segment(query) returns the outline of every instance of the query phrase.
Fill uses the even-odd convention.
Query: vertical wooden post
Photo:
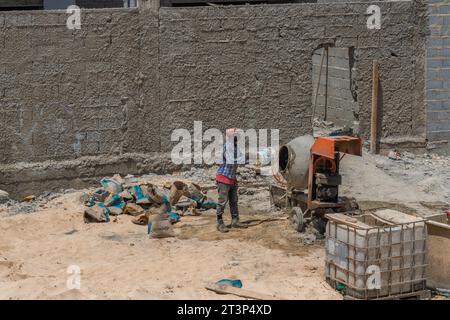
[[[318,96],[320,85],[321,78],[323,65],[325,54],[325,52],[326,48],[324,47],[322,52],[320,65],[318,78],[317,81],[315,93],[314,103],[312,113],[311,122],[312,127],[314,123],[314,118],[316,109]]]
[[[324,121],[328,120],[327,119],[327,115],[328,99],[328,77],[329,59],[329,48],[327,45],[326,50],[326,66],[325,85],[325,95],[324,100],[325,98],[324,105]]]
[[[378,103],[379,81],[379,62],[375,60],[373,62],[372,92],[372,97],[371,120],[371,136],[370,151],[374,154],[378,153],[378,114]]]

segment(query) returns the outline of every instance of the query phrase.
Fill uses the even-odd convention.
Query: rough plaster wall
[[[341,125],[346,125],[352,127],[356,120],[355,113],[358,114],[358,104],[353,97],[351,89],[351,70],[349,52],[349,48],[335,48],[331,47],[328,51],[328,89],[326,89],[327,83],[326,76],[327,58],[325,53],[320,80],[317,99],[316,116],[324,120],[331,121],[336,124]],[[313,86],[312,103],[314,106],[316,88],[320,70],[323,48],[315,51],[313,57]],[[325,118],[325,94],[327,97],[326,120]]]
[[[403,2],[378,2],[383,14],[383,25],[381,30],[368,30],[366,26],[366,10],[368,5],[363,3],[337,4],[274,5],[242,7],[160,8],[161,75],[161,103],[172,121],[162,130],[163,147],[167,145],[168,134],[173,128],[190,126],[194,119],[203,120],[207,126],[222,128],[230,126],[265,128],[280,128],[283,141],[310,131],[312,83],[311,72],[311,61],[314,50],[324,43],[330,43],[336,47],[355,47],[355,76],[363,137],[368,137],[370,121],[372,59],[379,59],[381,66],[382,100],[381,113],[382,143],[400,142],[419,136],[420,142],[425,140],[424,113],[423,46],[424,7],[422,3]]]
[[[158,18],[150,14],[142,15],[135,9],[83,10],[81,30],[70,31],[66,27],[67,14],[63,11],[17,12],[0,14],[0,165],[0,187],[16,193],[16,181],[36,181],[29,190],[40,181],[51,180],[57,185],[62,178],[63,186],[67,186],[62,169],[52,172],[52,166],[27,168],[19,165],[15,173],[6,165],[21,162],[39,162],[49,160],[73,160],[86,156],[95,157],[77,170],[80,178],[90,177],[106,170],[95,170],[96,165],[113,156],[131,153],[147,153],[160,150],[159,131],[158,50]],[[140,172],[129,158],[122,164],[120,172]],[[108,164],[111,171],[115,166]],[[44,175],[40,170],[47,170]]]
[[[0,13],[0,187],[17,194],[54,186],[80,185],[98,176],[118,172],[125,174],[176,169],[173,164],[153,153],[171,150],[170,135],[174,128],[190,128],[195,120],[203,120],[204,128],[213,127],[223,129],[230,127],[280,129],[283,141],[311,131],[312,54],[322,43],[330,43],[337,47],[355,47],[356,80],[362,132],[367,138],[369,127],[372,58],[380,59],[383,90],[382,121],[383,135],[390,138],[425,136],[423,100],[424,102],[422,11],[421,4],[406,2],[379,2],[384,15],[383,30],[375,31],[366,29],[366,4],[318,4],[177,8],[161,8],[158,18],[151,10],[123,9],[85,10],[82,16],[83,30],[69,31],[65,25],[66,14],[62,11]],[[22,188],[17,184],[19,180],[26,188]]]
[[[122,9],[115,11],[91,11],[83,13],[82,30],[69,31],[65,25],[67,15],[59,11],[9,14],[0,15],[0,42],[1,46],[0,77],[0,115],[0,163],[10,163],[20,161],[34,161],[73,159],[82,156],[105,154],[120,154],[126,152],[144,152],[159,149],[159,138],[140,139],[135,135],[138,128],[146,138],[153,125],[159,125],[154,117],[149,117],[150,110],[159,107],[156,73],[150,70],[157,69],[158,59],[157,19],[146,19],[146,26],[141,29],[139,11]],[[147,70],[145,77],[140,74]]]
[[[450,54],[450,3],[442,1],[430,0],[428,5],[429,15],[428,21],[430,30],[426,43],[427,43],[427,98],[427,136],[429,140],[436,147],[447,153],[450,153]]]

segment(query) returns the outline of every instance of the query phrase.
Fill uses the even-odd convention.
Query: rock
[[[144,209],[140,206],[136,204],[132,203],[128,203],[125,207],[124,211],[123,212],[124,214],[128,214],[133,216],[137,216],[142,214],[144,213]]]
[[[10,200],[9,195],[6,191],[0,190],[0,204],[8,202]]]
[[[133,200],[133,196],[132,195],[128,190],[125,190],[118,195],[123,199],[127,201]]]
[[[107,213],[107,208],[97,204],[93,206],[85,209],[84,215],[84,219],[85,223],[102,222],[108,222],[109,221]]]
[[[394,151],[391,150],[390,152],[389,150],[388,157],[389,158],[393,160],[399,160],[401,159],[401,155],[398,152]]]
[[[36,196],[32,195],[28,196],[27,196],[20,201],[23,202],[31,202],[35,200],[36,198]]]
[[[310,245],[314,244],[314,243],[316,240],[316,236],[313,234],[305,234],[302,238],[304,244],[306,245]]]
[[[122,208],[114,206],[110,206],[112,207],[109,207],[111,217],[112,216],[117,216],[122,214],[123,212]]]

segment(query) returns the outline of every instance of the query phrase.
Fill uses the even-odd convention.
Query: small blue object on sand
[[[218,285],[227,285],[232,286],[238,288],[242,288],[243,285],[242,284],[241,280],[235,279],[237,280],[223,279],[215,283]]]
[[[173,222],[179,222],[180,220],[180,215],[178,213],[171,211],[172,212],[167,212],[168,217],[169,215],[169,220],[171,220]]]

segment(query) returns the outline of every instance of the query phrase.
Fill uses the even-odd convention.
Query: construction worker
[[[235,128],[226,130],[226,141],[223,152],[223,161],[218,170],[216,176],[216,180],[218,192],[217,219],[217,230],[224,233],[229,231],[228,227],[224,224],[223,217],[226,204],[229,202],[232,220],[231,225],[232,228],[236,228],[243,227],[239,221],[238,200],[238,187],[236,175],[238,164],[244,164],[246,159],[245,155],[238,149],[237,143],[239,130]]]

